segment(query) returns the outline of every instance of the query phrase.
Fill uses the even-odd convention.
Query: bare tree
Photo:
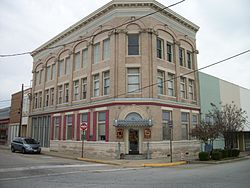
[[[212,108],[213,109],[209,112],[209,116],[213,118],[213,123],[217,128],[218,126],[219,131],[223,136],[225,140],[225,148],[230,149],[234,148],[235,147],[234,143],[236,143],[237,136],[237,132],[242,131],[246,122],[247,119],[246,112],[240,108],[237,107],[234,103],[230,104],[222,105],[220,109],[215,105],[211,102]]]

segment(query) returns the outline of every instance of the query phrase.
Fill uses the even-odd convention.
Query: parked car
[[[11,143],[11,150],[12,152],[19,151],[23,153],[41,153],[41,149],[40,144],[39,142],[32,138],[26,137],[16,137],[16,139],[15,137]]]

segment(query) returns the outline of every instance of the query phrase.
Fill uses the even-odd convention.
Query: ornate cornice
[[[166,16],[170,18],[193,31],[196,32],[198,31],[199,27],[169,9],[167,9],[162,10],[163,5],[155,1],[141,2],[130,2],[114,1],[114,0],[109,3],[105,5],[88,16],[84,18],[61,33],[43,45],[32,52],[31,55],[34,56],[41,52],[42,51],[52,46],[66,37],[82,28],[88,24],[101,17],[111,11],[118,8],[151,8]]]

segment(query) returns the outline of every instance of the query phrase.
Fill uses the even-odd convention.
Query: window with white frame
[[[74,86],[74,99],[75,101],[80,99],[79,94],[79,80],[77,80],[73,82]]]
[[[87,95],[87,78],[82,78],[81,81],[81,99],[86,99]]]
[[[65,75],[70,74],[71,70],[70,57],[66,57],[65,62],[65,74],[67,74]]]
[[[190,79],[189,80],[189,98],[190,100],[194,100],[194,81]]]
[[[198,126],[198,118],[199,120],[198,116],[200,115],[196,114],[193,114],[192,117],[192,127],[195,128]]]
[[[36,109],[38,108],[38,93],[35,93],[34,96],[34,104],[33,108]]]
[[[60,85],[58,87],[58,104],[62,104],[63,94],[63,87],[64,86]]]
[[[65,84],[64,85],[64,103],[70,102],[69,101],[69,84],[67,83]]]
[[[175,75],[170,73],[168,73],[168,96],[175,96],[174,88],[175,82]]]
[[[50,105],[53,106],[54,104],[54,88],[51,88],[50,91]]]
[[[62,117],[54,117],[54,140],[58,140],[59,138],[59,137],[60,131],[59,133],[60,119]]]
[[[103,74],[103,95],[109,95],[110,83],[110,72],[109,71],[105,71]]]
[[[128,55],[139,55],[139,34],[128,34]]]
[[[171,132],[170,134],[171,129],[170,131],[170,126],[169,124],[172,118],[172,112],[170,111],[163,110],[162,113],[162,128],[163,136],[163,140],[170,140]]]
[[[59,77],[63,75],[64,73],[64,59],[63,59],[59,61],[58,64],[58,75]]]
[[[83,68],[87,66],[88,64],[88,48],[84,48],[86,49],[83,49],[82,54],[82,66]]]
[[[161,38],[157,38],[157,58],[163,59],[163,52],[164,48],[163,50],[164,42]]]
[[[47,107],[49,106],[49,89],[48,89],[46,90],[45,91],[45,102],[44,106]]]
[[[136,93],[140,92],[140,77],[139,68],[129,68],[127,69],[128,83],[127,81],[128,85],[128,93]]]
[[[188,136],[189,120],[189,113],[185,112],[181,112],[181,120],[182,130],[181,128],[182,132],[181,135],[182,140],[188,140]]]
[[[106,112],[98,112],[98,127],[97,125],[98,129],[97,133],[98,137],[98,141],[99,140],[105,141],[106,139]]]
[[[173,62],[173,44],[172,44],[168,42],[167,43],[167,61],[169,62]]]
[[[99,82],[99,74],[97,74],[93,76],[93,90],[94,88],[93,92],[93,96],[95,97],[99,96],[100,85]]]
[[[164,71],[158,70],[157,73],[157,82],[158,94],[162,94],[163,96],[164,92]]]
[[[66,115],[66,136],[67,140],[72,140],[72,122],[73,124],[72,117],[74,115]]]
[[[51,79],[51,66],[47,66],[46,69],[46,82],[50,81]]]
[[[93,63],[95,64],[99,62],[100,62],[100,43],[96,43],[95,45],[94,43],[93,51],[94,49],[94,54]]]
[[[182,77],[180,77],[180,92],[181,98],[185,99],[186,97],[186,78]]]
[[[74,54],[74,71],[79,70],[81,67],[81,61],[80,63],[81,59],[80,56],[80,52],[78,52]]]
[[[184,63],[184,49],[180,47],[179,50],[179,62],[180,66],[185,66]]]
[[[41,108],[42,106],[42,92],[39,92],[38,95],[39,99],[38,97],[38,108]]]
[[[38,85],[39,83],[39,73],[41,72],[37,71],[35,73],[35,85]]]
[[[40,85],[43,81],[43,71],[44,73],[43,69],[41,70],[40,71],[39,83]]]
[[[110,39],[108,38],[109,39],[105,39],[103,42],[103,60],[106,60],[110,58]]]
[[[54,80],[56,76],[56,66],[57,65],[53,64],[51,66],[51,79]]]
[[[189,69],[192,69],[192,53],[189,51],[187,51],[187,65]]]

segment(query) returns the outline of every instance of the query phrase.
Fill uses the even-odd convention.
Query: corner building
[[[113,0],[81,20],[32,52],[33,60],[33,86],[32,95],[33,99],[32,110],[30,117],[32,124],[30,130],[33,136],[44,143],[44,147],[49,147],[53,150],[68,152],[81,152],[81,133],[80,126],[82,122],[87,123],[88,127],[85,138],[84,153],[86,157],[98,156],[100,157],[119,158],[120,154],[146,154],[149,147],[149,152],[152,158],[171,156],[169,147],[171,135],[173,140],[173,159],[178,160],[185,157],[193,158],[200,150],[200,143],[190,137],[189,132],[198,122],[200,109],[199,104],[198,81],[197,73],[186,74],[197,68],[196,33],[199,27],[169,9],[158,11],[166,6],[152,0],[141,0],[135,1]],[[142,16],[156,11],[160,12],[138,19]]]

